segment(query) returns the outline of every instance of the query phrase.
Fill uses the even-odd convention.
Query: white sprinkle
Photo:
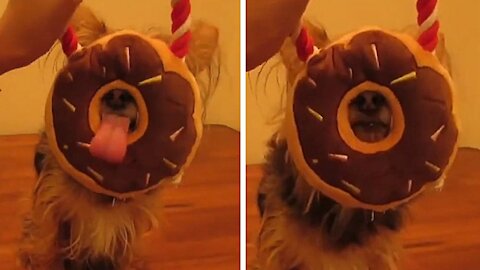
[[[165,158],[163,158],[163,160],[166,165],[172,169],[176,169],[177,167],[177,165],[169,160]]]
[[[138,85],[140,86],[153,83],[157,82],[161,82],[163,78],[163,75],[160,74],[160,75],[155,76],[144,80],[139,83]]]
[[[323,117],[323,116],[311,108],[309,107],[307,107],[307,109],[310,113],[311,114],[318,120],[321,122],[322,122],[324,118]]]
[[[116,202],[116,198],[114,198],[113,197],[111,206],[114,207]]]
[[[171,135],[170,134],[170,139],[172,142],[175,141],[179,134],[183,131],[184,127],[182,127],[176,131]]]
[[[410,180],[408,182],[408,193],[410,193],[412,189],[412,186],[413,182],[414,181]]]
[[[125,52],[127,64],[127,70],[130,71],[131,69],[130,53],[130,47],[125,47]]]
[[[148,186],[150,181],[151,175],[152,174],[148,173],[146,175],[145,182],[145,186]]]
[[[352,184],[344,180],[340,181],[353,192],[360,195],[361,191],[359,188]]]
[[[62,100],[63,102],[67,107],[70,111],[74,112],[76,111],[76,107],[66,99],[64,97]]]
[[[380,64],[378,54],[377,48],[376,44],[371,44],[371,48],[373,52],[375,59],[377,69],[380,69]]]
[[[77,145],[84,148],[88,148],[86,149],[90,148],[90,144],[82,142],[77,142]]]
[[[317,84],[316,83],[312,78],[308,77],[307,82],[313,87],[317,87]]]
[[[67,145],[63,145],[63,149],[68,150],[69,148],[69,146]]]
[[[437,141],[438,138],[442,131],[444,130],[445,126],[446,125],[442,125],[431,137],[431,138],[433,141]]]
[[[319,160],[317,159],[312,159],[312,163],[314,164],[318,164],[319,162]]]
[[[105,66],[103,66],[102,69],[103,77],[106,77],[107,73],[107,70]]]
[[[347,155],[337,154],[329,154],[329,158],[339,160],[344,162],[348,161],[348,157]]]
[[[94,170],[90,167],[87,167],[87,169],[98,181],[103,182],[104,178],[101,174]]]
[[[351,68],[349,68],[349,73],[350,79],[353,79],[353,69]]]
[[[390,84],[393,85],[402,82],[410,80],[416,79],[416,71],[413,71],[411,72],[401,76],[398,78],[393,80]]]
[[[74,80],[72,73],[68,72],[67,71],[66,75],[69,80],[72,81]]]
[[[371,211],[371,216],[370,221],[373,222],[375,218],[375,212],[373,211]]]
[[[441,169],[439,167],[428,161],[426,161],[425,164],[429,169],[436,173],[438,173]]]

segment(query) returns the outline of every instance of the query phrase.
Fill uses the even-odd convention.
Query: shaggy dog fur
[[[257,241],[257,257],[251,266],[251,270],[397,270],[401,247],[397,239],[397,232],[402,229],[408,211],[407,205],[383,212],[374,212],[362,209],[346,208],[313,189],[299,174],[289,155],[285,139],[276,133],[269,144],[269,150],[264,168],[264,174],[259,187],[257,200],[262,222]],[[297,74],[305,67],[298,59],[292,42],[287,40],[279,53],[287,71],[287,88],[292,89]],[[306,21],[307,28],[314,39],[317,47],[324,47],[330,42],[325,30]],[[441,42],[437,51],[440,60],[448,69],[450,65],[445,49],[443,36],[441,36]]]
[[[132,264],[134,260],[136,241],[141,235],[158,226],[161,209],[159,202],[162,187],[128,200],[116,201],[111,197],[92,192],[79,184],[61,169],[49,149],[45,134],[42,134],[40,142],[37,146],[34,162],[38,177],[33,193],[31,212],[25,217],[20,252],[20,261],[24,268],[38,270],[104,270],[137,269]],[[217,46],[218,38],[218,29],[203,23],[197,23],[192,30],[193,41],[186,62],[195,77],[204,76],[208,82],[198,80],[204,91],[202,94],[205,101],[211,93],[209,90],[215,87],[218,80],[219,63]],[[79,35],[80,43],[87,46],[102,36],[113,32],[87,8],[82,6],[73,17],[72,24]],[[168,36],[152,31],[150,35],[168,41]]]

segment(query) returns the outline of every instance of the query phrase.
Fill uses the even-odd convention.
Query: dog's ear
[[[290,38],[285,40],[279,52],[282,61],[287,71],[287,79],[288,85],[292,86],[298,74],[300,73],[304,66],[304,63],[298,59],[296,48],[293,41]],[[309,34],[313,39],[314,43],[316,47],[321,48],[327,46],[330,42],[329,38],[326,31],[323,26],[314,24],[308,20],[304,20],[304,24]]]
[[[452,75],[452,70],[450,56],[447,51],[445,37],[444,33],[440,32],[439,35],[439,40],[435,53],[441,64],[446,68],[450,75]]]
[[[78,8],[72,17],[70,23],[74,29],[78,36],[80,44],[84,46],[87,46],[110,32],[105,23],[97,17],[94,13],[90,8],[83,4],[78,7]]]
[[[196,21],[192,26],[192,40],[189,51],[188,55],[186,57],[186,63],[192,73],[195,75],[210,67],[215,58],[218,54],[219,34],[218,28],[206,23],[201,21]]]

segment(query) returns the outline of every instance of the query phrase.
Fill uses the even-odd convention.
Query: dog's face
[[[378,142],[386,138],[390,132],[391,127],[393,123],[392,116],[392,112],[387,100],[382,94],[374,91],[366,91],[361,93],[355,98],[351,102],[349,105],[349,111],[348,115],[350,124],[355,135],[362,141],[371,143]]]
[[[114,89],[103,96],[101,100],[101,106],[100,111],[101,117],[108,115],[114,115],[129,118],[129,133],[133,132],[136,128],[139,120],[139,116],[138,107],[133,96],[127,91],[122,89]]]

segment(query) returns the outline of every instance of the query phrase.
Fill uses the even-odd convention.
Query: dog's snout
[[[121,110],[125,109],[130,102],[133,102],[133,98],[128,93],[128,92],[120,90],[113,90],[108,93],[104,96],[104,100],[107,106],[114,110]]]
[[[378,93],[372,91],[368,91],[359,95],[353,102],[357,107],[359,111],[360,111],[367,114],[371,114],[376,113],[385,105],[386,101],[384,96]]]

